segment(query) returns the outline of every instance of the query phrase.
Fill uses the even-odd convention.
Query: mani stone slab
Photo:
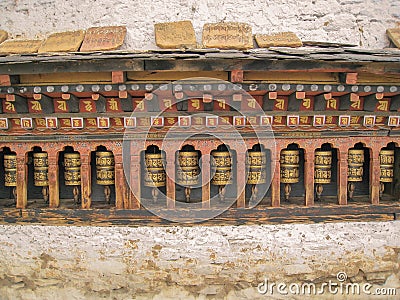
[[[177,21],[179,22],[174,22],[158,23],[154,25],[155,31],[155,35],[156,45],[161,48],[169,49],[186,48],[196,48],[196,41],[195,32],[191,21]]]
[[[233,49],[239,49],[237,50],[248,49],[253,48],[253,44],[252,29],[250,25],[246,23],[228,22],[222,22],[218,23],[209,23],[204,25],[203,28],[202,43],[205,48]]]
[[[400,28],[394,28],[390,29],[387,29],[387,34],[390,39],[395,45],[396,47],[400,48]]]
[[[95,27],[89,28],[86,32],[82,45],[80,49],[81,52],[99,51],[108,50],[114,50],[119,48],[124,42],[127,30],[125,26],[109,26],[105,27]]]
[[[38,51],[38,53],[55,52],[65,52],[78,51],[79,48],[84,38],[85,34],[85,30],[79,30],[75,31],[63,32],[51,34],[41,46]]]
[[[8,37],[8,32],[4,31],[5,30],[0,30],[0,43],[4,42]]]
[[[292,32],[280,32],[282,33],[278,33],[269,35],[263,34],[255,35],[256,43],[257,41],[258,46],[262,48],[277,47],[300,47],[303,45],[300,39]]]
[[[41,40],[7,40],[0,45],[0,54],[22,54],[33,53],[37,53],[37,52],[43,41]]]

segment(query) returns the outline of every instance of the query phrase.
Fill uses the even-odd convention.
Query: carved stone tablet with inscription
[[[127,31],[125,26],[109,26],[105,27],[95,27],[89,28],[86,32],[82,45],[80,49],[81,52],[95,51],[110,50],[114,50],[119,48],[123,44]]]
[[[387,29],[387,34],[391,41],[399,48],[400,48],[400,28],[393,28],[391,29]]]
[[[8,32],[4,31],[5,30],[0,30],[0,43],[1,43],[7,39],[8,37]]]
[[[203,28],[203,32],[202,41],[204,47],[208,48],[231,49],[248,49],[253,48],[253,44],[252,29],[250,25],[245,23],[229,22],[222,22],[220,23],[205,24]]]
[[[41,40],[7,40],[0,44],[0,54],[16,54],[33,53],[37,53],[38,50],[43,41]]]
[[[63,32],[51,34],[38,50],[39,53],[52,52],[69,52],[78,50],[83,40],[85,34],[85,30],[79,30],[75,31]]]
[[[155,24],[155,33],[156,45],[161,48],[173,49],[180,48],[196,48],[196,43],[195,32],[191,21],[180,21],[176,22],[159,23]]]
[[[292,32],[280,32],[282,33],[278,33],[269,35],[263,34],[255,35],[256,43],[257,41],[258,46],[262,48],[275,47],[299,47],[303,46],[301,41],[297,36],[297,35]]]

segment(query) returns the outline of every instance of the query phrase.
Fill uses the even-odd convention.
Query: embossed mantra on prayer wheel
[[[158,187],[162,187],[166,185],[166,173],[164,168],[165,162],[165,154],[161,151],[158,153],[145,153],[145,170],[144,185],[153,188],[152,191],[153,200],[156,201],[158,196]]]
[[[106,203],[110,203],[110,199],[111,193],[110,185],[113,185],[115,181],[115,163],[113,153],[110,151],[96,151],[96,178],[97,184],[104,186],[104,191]]]
[[[48,189],[49,182],[48,181],[48,166],[49,168],[48,159],[48,154],[45,152],[42,152],[38,153],[33,153],[34,176],[34,185],[37,186],[42,187],[42,192],[44,201],[47,203],[48,201],[49,196]]]
[[[230,152],[226,150],[216,150],[210,151],[213,158],[211,162],[212,171],[214,175],[211,180],[211,184],[219,186],[219,195],[221,200],[224,200],[225,196],[225,186],[232,183],[232,160]]]
[[[79,196],[79,190],[78,186],[82,185],[81,184],[81,175],[80,171],[81,167],[80,154],[78,153],[65,153],[64,156],[64,171],[65,185],[68,186],[74,186],[73,190],[74,202],[78,204]]]
[[[258,191],[257,189],[257,185],[266,183],[267,179],[266,164],[266,153],[262,151],[257,151],[252,149],[248,151],[248,156],[246,159],[246,164],[248,167],[249,173],[248,171],[247,184],[252,184],[252,193],[250,201],[257,200],[257,195]]]
[[[288,201],[290,196],[291,188],[290,184],[297,183],[299,182],[299,170],[300,154],[299,150],[282,150],[280,154],[280,175],[281,183],[285,183],[285,200]]]
[[[317,200],[321,200],[321,195],[323,191],[323,184],[331,183],[332,173],[331,167],[332,165],[332,151],[326,151],[316,150],[314,158],[314,182],[317,184],[315,189],[317,196]]]
[[[354,191],[355,187],[354,182],[361,182],[363,177],[364,152],[364,150],[362,149],[349,149],[348,154],[348,185],[349,199],[353,199]]]
[[[380,170],[380,196],[381,198],[384,191],[384,183],[389,183],[393,182],[394,172],[394,163],[395,159],[394,150],[381,150],[379,154]]]
[[[17,179],[17,158],[16,154],[5,154],[4,157],[4,162],[5,182],[5,186],[8,187],[12,187],[12,191],[14,199],[15,202],[16,200],[16,190],[17,182],[16,177]]]
[[[196,185],[200,183],[200,176],[199,157],[198,152],[194,150],[192,151],[188,151],[180,150],[178,153],[177,162],[177,166],[178,166],[176,175],[177,183],[185,187],[186,202],[190,202],[190,198],[191,188]]]

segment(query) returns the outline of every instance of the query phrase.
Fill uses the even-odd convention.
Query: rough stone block
[[[218,23],[211,23],[205,24],[203,28],[202,43],[205,48],[233,49],[248,49],[253,48],[253,44],[252,29],[250,25],[246,23],[228,22],[222,22]]]
[[[0,45],[0,54],[16,54],[33,53],[37,53],[37,52],[43,41],[41,40],[7,40]]]
[[[394,28],[390,29],[386,29],[388,30],[386,31],[389,38],[399,49],[400,47],[400,28]]]
[[[51,34],[41,46],[38,51],[38,53],[53,52],[69,52],[78,50],[84,38],[85,34],[85,30],[79,30],[75,31],[63,32]]]
[[[262,48],[275,47],[300,47],[303,45],[301,41],[297,36],[297,35],[292,32],[280,32],[282,33],[270,34],[272,35],[263,34],[259,34],[255,35],[256,43],[257,41],[258,46]]]
[[[118,49],[124,42],[127,30],[125,26],[109,26],[105,27],[95,27],[89,28],[86,32],[80,51],[83,52],[96,51],[113,50]]]
[[[161,48],[173,49],[180,48],[196,48],[196,41],[195,32],[191,21],[179,21],[177,22],[158,23],[154,25],[156,45]]]
[[[5,30],[0,30],[0,43],[4,42],[8,37],[8,32],[4,31]]]

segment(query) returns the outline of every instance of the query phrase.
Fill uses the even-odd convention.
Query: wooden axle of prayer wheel
[[[332,152],[330,151],[326,151],[317,150],[315,153],[314,163],[315,163],[314,177],[314,181],[316,185],[316,190],[317,200],[320,200],[323,190],[323,184],[329,184],[331,181],[331,172],[332,156]]]
[[[14,200],[14,202],[16,202],[16,198],[17,174],[17,158],[16,154],[5,154],[4,157],[4,164],[5,182],[5,186],[8,187],[12,187],[12,192]]]
[[[73,186],[73,193],[74,203],[77,204],[79,203],[79,187],[81,184],[81,173],[80,171],[81,167],[80,154],[78,153],[65,153],[64,156],[64,163],[63,161],[64,169],[64,173],[65,185],[68,186]]]
[[[190,202],[191,187],[198,185],[200,181],[200,176],[199,157],[198,152],[194,150],[192,151],[186,151],[180,150],[178,154],[177,161],[177,174],[176,172],[177,183],[185,187],[185,192],[186,202]]]
[[[48,154],[45,152],[41,152],[39,153],[33,153],[34,176],[34,185],[40,187],[42,187],[42,193],[45,203],[48,203],[49,199],[49,192],[48,188],[49,184],[48,179],[48,170],[49,166],[48,161]]]
[[[352,200],[354,194],[355,186],[354,182],[361,182],[363,178],[363,174],[364,154],[364,150],[362,149],[350,149],[348,152],[348,191],[349,199]]]
[[[145,168],[144,185],[148,187],[152,187],[152,195],[154,203],[157,200],[159,193],[158,187],[162,187],[166,185],[166,173],[164,168],[165,162],[165,154],[161,151],[158,153],[145,153]]]
[[[256,201],[258,197],[258,191],[257,184],[265,184],[267,179],[266,166],[266,156],[265,152],[253,150],[252,149],[248,151],[248,156],[246,160],[246,164],[248,167],[249,173],[248,171],[247,184],[252,184],[252,193],[249,201]]]
[[[110,151],[96,151],[96,180],[98,185],[104,185],[104,190],[105,200],[107,204],[110,204],[111,192],[110,186],[115,183],[115,163],[113,153]]]
[[[380,186],[379,193],[381,198],[382,196],[385,188],[384,183],[389,183],[393,182],[394,172],[394,163],[395,159],[394,150],[381,150],[379,154],[380,170]]]
[[[232,184],[232,160],[230,152],[226,150],[216,150],[210,151],[213,158],[211,162],[211,168],[214,175],[211,180],[211,184],[219,186],[219,196],[221,201],[225,200],[226,185]]]
[[[299,150],[282,150],[280,154],[280,177],[281,183],[285,183],[285,201],[289,201],[291,190],[291,184],[299,182],[299,168],[300,154]]]

